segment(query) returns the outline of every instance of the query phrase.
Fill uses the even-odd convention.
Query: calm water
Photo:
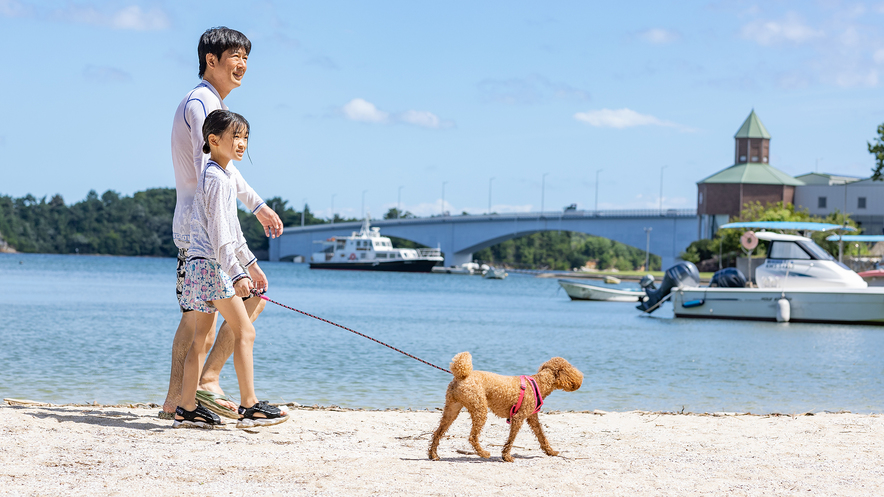
[[[630,304],[571,302],[554,280],[514,274],[502,281],[455,275],[312,271],[303,265],[264,262],[273,299],[358,330],[445,368],[457,352],[471,351],[476,368],[506,374],[531,374],[551,356],[564,356],[586,374],[583,387],[575,393],[555,392],[546,403],[549,409],[655,410],[785,412],[846,409],[856,412],[884,411],[884,327],[760,323],[672,319],[668,304],[651,317],[640,315]],[[79,402],[119,403],[144,401],[162,403],[168,383],[170,345],[179,317],[174,295],[174,259],[0,254],[0,396],[64,403]],[[366,408],[442,406],[449,376],[356,335],[270,304],[256,323],[255,372],[258,397],[278,401]],[[238,399],[232,360],[223,371],[222,386]]]

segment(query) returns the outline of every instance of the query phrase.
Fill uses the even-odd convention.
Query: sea
[[[355,271],[310,270],[304,263],[260,262],[270,282],[268,298],[352,329],[447,369],[454,354],[470,351],[474,368],[509,375],[532,374],[549,358],[561,355],[584,373],[584,385],[575,392],[555,391],[545,402],[546,410],[798,413],[846,410],[859,413],[884,412],[884,327],[869,326],[677,319],[668,303],[652,315],[644,315],[628,303],[570,301],[555,279],[513,273],[504,280],[487,280],[476,276]],[[180,317],[175,297],[175,259],[72,255],[0,254],[0,397],[56,403],[163,403],[168,386],[171,342]],[[254,353],[256,390],[260,398],[275,402],[374,409],[401,408],[428,409],[442,407],[449,375],[351,332],[270,303],[256,322]],[[238,400],[235,372],[231,359],[222,371],[221,387]]]

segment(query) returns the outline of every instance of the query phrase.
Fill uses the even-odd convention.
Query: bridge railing
[[[564,210],[536,212],[526,212],[458,215],[432,216],[428,218],[413,218],[417,219],[458,219],[481,218],[494,218],[498,219],[505,218],[510,219],[514,218],[525,219],[550,218],[589,217],[641,217],[645,218],[662,217],[695,217],[698,212],[694,209],[621,209],[619,210]]]

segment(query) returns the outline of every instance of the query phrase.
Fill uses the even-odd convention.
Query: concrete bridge
[[[379,227],[383,236],[393,236],[413,241],[432,248],[440,248],[444,255],[446,266],[470,262],[474,252],[507,240],[544,231],[571,231],[607,238],[644,250],[646,246],[646,228],[650,228],[650,252],[661,257],[664,270],[673,265],[682,251],[692,242],[698,239],[699,219],[695,210],[664,210],[560,211],[535,213],[447,216],[407,219],[371,220],[372,227]],[[286,227],[282,236],[269,241],[269,257],[270,261],[289,260],[299,255],[308,260],[317,247],[313,242],[321,241],[333,236],[347,236],[361,228],[360,222],[313,225],[304,227]]]

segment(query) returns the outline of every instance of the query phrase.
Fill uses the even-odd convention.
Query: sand
[[[330,408],[293,408],[288,423],[244,432],[230,424],[217,430],[171,429],[171,422],[158,419],[156,406],[100,406],[1,405],[0,410],[0,494],[23,495],[527,495],[884,495],[884,416],[820,412],[813,415],[706,415],[638,412],[540,413],[541,421],[558,457],[545,456],[527,426],[517,437],[513,463],[503,463],[499,454],[509,428],[503,419],[489,419],[481,440],[493,456],[486,461],[473,454],[466,438],[470,426],[468,413],[463,412],[439,447],[440,462],[427,460],[427,443],[441,416],[438,411],[365,411]]]

